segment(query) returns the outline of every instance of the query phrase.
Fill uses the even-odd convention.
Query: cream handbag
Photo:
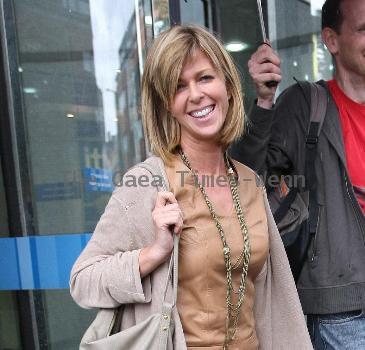
[[[114,309],[101,309],[94,320],[85,333],[81,341],[79,349],[82,350],[166,350],[170,331],[171,319],[172,310],[176,303],[178,276],[178,237],[174,234],[174,248],[171,256],[163,295],[160,296],[163,299],[161,312],[152,315],[145,320],[125,330],[119,331],[121,318],[123,310],[123,304],[120,308]],[[173,284],[173,299],[170,304],[166,299],[167,291],[171,276]],[[151,165],[144,163],[137,165],[146,169],[154,175],[159,175],[162,171],[156,171]],[[167,187],[164,182],[162,190],[166,191]]]

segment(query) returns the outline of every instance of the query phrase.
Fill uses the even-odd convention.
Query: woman
[[[151,174],[138,167],[130,170],[125,176],[148,177],[149,186],[123,187],[116,189],[89,243],[75,264],[71,274],[71,295],[80,306],[109,308],[125,304],[121,328],[125,329],[141,321],[161,308],[161,295],[167,268],[167,262],[173,247],[172,231],[180,235],[179,254],[179,283],[177,307],[173,315],[175,327],[173,343],[174,349],[298,349],[312,349],[293,280],[281,241],[268,206],[265,192],[257,177],[249,168],[228,158],[226,154],[227,147],[241,135],[244,115],[239,76],[231,58],[218,41],[207,30],[194,26],[176,26],[159,36],[150,51],[146,62],[142,85],[142,112],[145,131],[156,156],[146,161],[162,165],[171,192],[156,192]]]

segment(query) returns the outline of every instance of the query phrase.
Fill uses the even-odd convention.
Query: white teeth
[[[190,113],[190,115],[196,118],[201,118],[205,116],[211,112],[214,108],[214,106],[211,106],[207,107],[199,111],[195,111]]]

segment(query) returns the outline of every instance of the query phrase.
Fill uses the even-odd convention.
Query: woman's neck
[[[218,175],[226,173],[223,150],[221,146],[201,143],[193,144],[184,144],[183,141],[181,146],[183,151],[186,155],[193,169],[200,174]]]

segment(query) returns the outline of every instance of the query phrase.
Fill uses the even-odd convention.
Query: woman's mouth
[[[215,105],[211,105],[206,107],[205,107],[201,109],[193,111],[189,113],[188,114],[194,118],[196,118],[201,119],[206,117],[212,113],[215,108]]]

